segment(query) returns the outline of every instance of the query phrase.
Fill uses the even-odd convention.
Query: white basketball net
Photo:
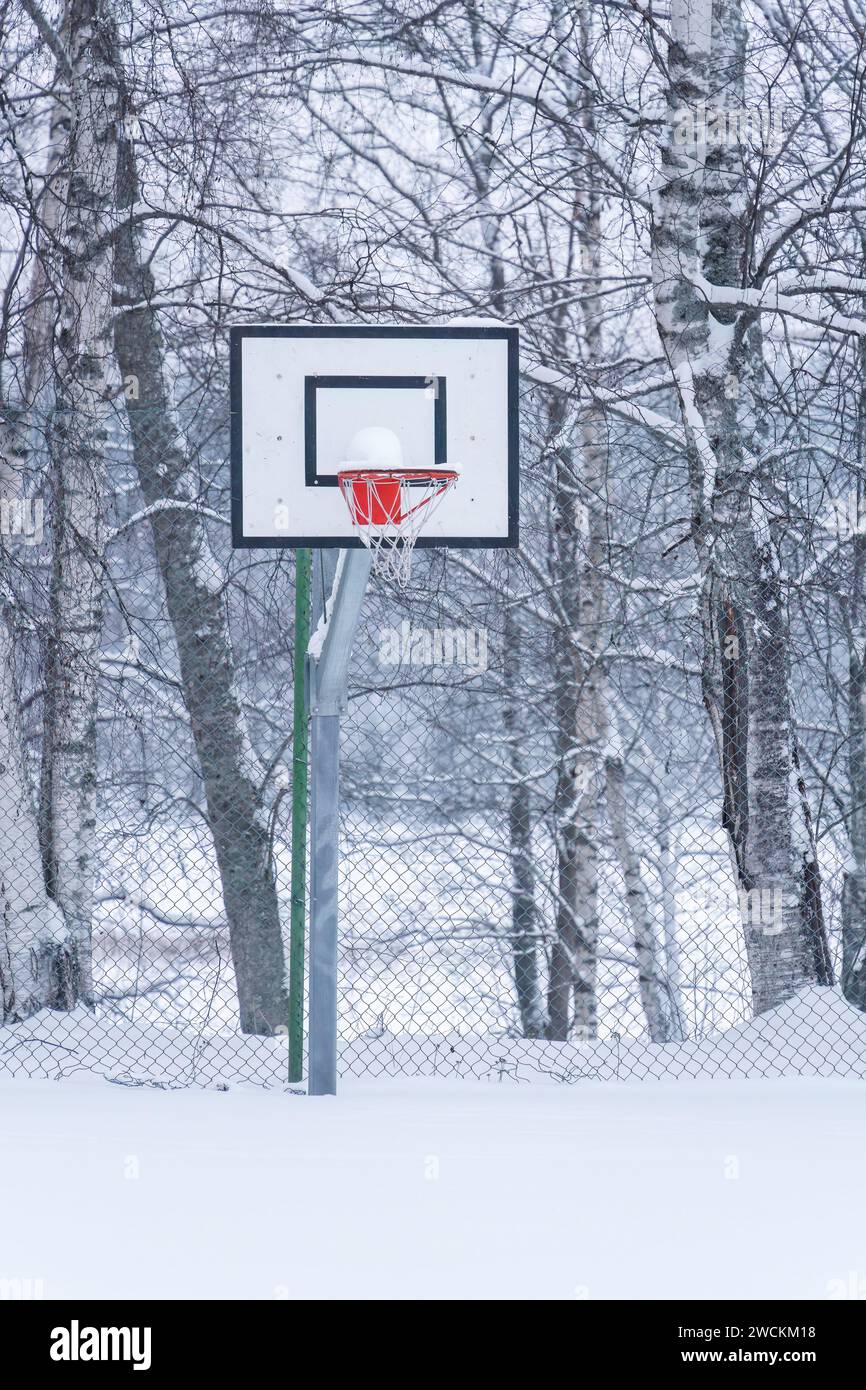
[[[457,478],[456,472],[433,473],[385,471],[377,472],[365,469],[346,469],[338,473],[340,488],[348,506],[354,529],[364,545],[371,551],[373,573],[404,588],[410,579],[413,551],[419,534]]]

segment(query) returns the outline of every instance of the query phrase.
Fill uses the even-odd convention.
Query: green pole
[[[289,1018],[289,1082],[299,1082],[303,1074],[303,1033],[304,1011],[306,875],[308,809],[308,719],[305,688],[305,666],[310,632],[311,549],[297,549],[295,558],[296,574],[294,651],[292,790],[292,825]]]

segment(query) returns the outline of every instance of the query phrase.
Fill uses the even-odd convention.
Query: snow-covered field
[[[478,1058],[496,1057],[494,1038],[422,1039],[397,1035],[366,1039],[364,1079],[345,1074],[356,1059],[345,1044],[339,1097],[315,1100],[285,1085],[286,1040],[171,1031],[87,1014],[43,1015],[6,1029],[1,1061],[19,1074],[0,1074],[0,1191],[8,1195],[0,1225],[1,1288],[39,1291],[45,1297],[202,1298],[789,1298],[866,1297],[866,1020],[834,990],[809,989],[772,1013],[699,1042],[640,1046],[644,1080],[617,1080],[616,1053],[608,1044],[557,1044],[512,1040],[505,1064],[478,1078]]]
[[[272,1298],[823,1298],[866,1294],[866,1107],[861,1083],[841,1080],[593,1082],[572,1086],[422,1079],[351,1080],[335,1100],[241,1088],[225,1091],[128,1089],[89,1076],[56,1081],[1,1078],[0,1083],[0,1190],[15,1197],[4,1202],[0,1279],[28,1281],[46,1297]]]

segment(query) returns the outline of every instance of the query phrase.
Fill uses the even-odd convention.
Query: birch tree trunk
[[[591,550],[591,539],[587,534],[589,510],[581,499],[573,453],[567,438],[571,426],[565,401],[554,400],[550,416],[553,438],[557,441],[553,515],[553,574],[561,617],[554,634],[553,670],[557,777],[553,805],[556,860],[555,934],[550,956],[547,1008],[547,1038],[562,1041],[572,1034],[582,1039],[594,1038],[597,1030],[598,854],[598,759],[601,748],[597,678],[592,649],[593,634],[585,622],[591,615],[586,602],[587,586],[581,584],[587,569],[582,547]]]
[[[37,255],[34,262],[30,291],[30,308],[27,315],[24,351],[24,405],[29,412],[37,407],[43,385],[50,374],[53,354],[52,340],[57,313],[57,302],[49,272],[48,256]],[[59,235],[68,189],[68,148],[73,119],[71,95],[64,73],[58,69],[55,75],[56,96],[53,103],[49,132],[49,148],[44,189],[38,205],[38,220],[39,232],[46,246],[50,245]],[[67,34],[68,24],[63,32]]]
[[[842,896],[842,985],[846,998],[859,1009],[866,1011],[866,534],[857,527],[851,540],[853,573],[850,601],[843,604],[843,619],[848,645],[848,767],[851,804],[848,829],[851,859],[844,876]],[[858,479],[863,480],[866,463],[866,343],[861,342],[859,349],[860,365],[860,386],[857,415],[857,453]],[[857,516],[863,516],[863,481],[858,485]]]
[[[509,843],[512,879],[511,892],[511,938],[515,988],[523,1036],[530,1038],[543,1037],[546,1025],[546,1016],[538,969],[539,914],[537,909],[532,812],[526,765],[523,754],[524,725],[520,715],[520,684],[521,666],[519,636],[513,605],[507,602],[505,613],[505,694],[503,717],[510,768],[509,799]]]
[[[5,610],[0,620],[0,822],[0,1023],[21,1021],[42,1008],[67,1009],[74,1007],[79,988],[77,954],[66,930],[63,914],[45,892],[36,817],[23,752],[23,742],[18,713],[18,697],[14,677],[11,633]]]
[[[631,836],[627,807],[624,764],[621,757],[609,753],[605,762],[605,780],[607,811],[611,837],[625,887],[626,901],[637,967],[640,998],[651,1040],[660,1043],[668,1042],[677,1035],[672,1008],[659,967],[659,955],[649,897],[642,875],[639,855]]]
[[[0,1023],[22,1021],[42,1008],[67,1009],[74,1007],[79,990],[78,967],[75,944],[69,936],[60,907],[47,895],[43,874],[38,828],[25,756],[16,680],[12,621],[5,593],[0,600]],[[15,441],[15,429],[0,420],[0,485],[4,496],[11,496],[19,481],[12,461],[21,450]],[[0,548],[0,563],[6,561]]]
[[[119,104],[112,63],[112,23],[103,0],[70,0],[65,38],[71,67],[70,122],[65,164],[64,203],[54,244],[45,248],[47,275],[57,306],[53,368],[54,400],[49,426],[52,551],[49,634],[45,654],[45,704],[41,812],[42,849],[47,889],[60,905],[75,941],[82,998],[93,1004],[91,940],[96,819],[96,724],[102,608],[101,523],[108,432],[112,318],[112,255],[106,233],[113,214],[116,189]]]
[[[666,990],[670,1009],[673,1040],[684,1040],[687,1036],[686,1016],[683,999],[681,962],[678,936],[676,876],[671,847],[671,827],[669,814],[666,805],[660,804],[658,811],[658,839],[659,875],[661,892]],[[665,783],[670,779],[666,772],[661,789],[663,799],[665,792]]]
[[[605,597],[602,569],[604,550],[603,496],[606,458],[604,423],[594,404],[584,411],[579,429],[579,467],[566,437],[572,427],[563,400],[553,405],[554,435],[560,439],[554,494],[554,530],[557,558],[557,590],[564,621],[556,636],[556,714],[559,766],[554,808],[558,868],[556,934],[551,956],[548,995],[548,1038],[563,1040],[571,1033],[584,1040],[596,1037],[598,1024],[597,984],[598,960],[599,785],[607,726],[603,660]],[[593,78],[588,62],[593,30],[587,5],[580,8],[576,37],[572,32],[574,13],[566,8],[555,16],[557,26],[579,50],[573,87],[576,120],[582,133],[578,149],[573,234],[579,273],[585,286],[581,303],[581,326],[587,360],[599,362],[603,352],[601,299],[598,293],[601,237],[601,204],[588,150],[595,134]]]
[[[532,806],[523,746],[525,734],[522,682],[523,669],[520,630],[514,606],[506,595],[504,622],[504,681],[503,722],[509,767],[508,798],[509,853],[511,872],[511,951],[516,995],[523,1037],[535,1038],[544,1036],[547,1018],[539,971],[540,916],[537,901]],[[481,232],[488,259],[491,305],[502,321],[508,318],[504,264],[500,249],[501,224],[491,204],[490,193],[496,147],[491,107],[487,103],[477,112],[478,138],[470,141],[470,131],[457,126],[453,130],[475,184],[481,216]],[[476,13],[470,10],[474,62],[480,69],[485,62],[484,44]],[[505,559],[509,574],[513,573],[514,563],[510,556]]]
[[[738,0],[673,0],[668,56],[670,80],[661,185],[654,200],[653,281],[658,329],[675,377],[688,444],[693,534],[703,579],[704,697],[716,741],[723,783],[723,823],[728,833],[740,901],[772,903],[769,918],[743,922],[755,1012],[773,1008],[806,984],[833,981],[823,921],[817,854],[792,724],[788,621],[777,557],[767,479],[758,461],[761,451],[762,336],[756,313],[708,307],[698,280],[739,285],[746,272],[747,213],[743,153],[732,132],[707,150],[697,122],[676,119],[684,109],[741,110],[744,104],[745,23]],[[674,129],[687,137],[677,144]]]
[[[138,481],[144,501],[152,510],[149,521],[179,660],[182,690],[204,783],[208,817],[218,864],[235,972],[241,1030],[250,1034],[271,1034],[288,1024],[288,997],[279,907],[267,806],[263,797],[264,774],[251,746],[236,682],[223,573],[213,554],[202,518],[196,514],[193,489],[189,485],[187,456],[175,414],[157,316],[150,306],[154,288],[152,275],[130,222],[116,238],[116,277],[121,302],[130,306],[117,315],[114,338],[120,375],[130,384],[126,404]],[[123,139],[120,207],[134,205],[138,183],[133,146]],[[181,507],[160,506],[175,500]]]

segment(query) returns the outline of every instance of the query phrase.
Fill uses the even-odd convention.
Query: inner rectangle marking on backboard
[[[337,474],[319,474],[317,467],[317,393],[319,389],[406,389],[433,392],[433,458],[436,465],[447,464],[447,385],[445,376],[412,376],[310,375],[304,377],[305,465],[305,484],[309,487],[336,487],[338,483]]]

